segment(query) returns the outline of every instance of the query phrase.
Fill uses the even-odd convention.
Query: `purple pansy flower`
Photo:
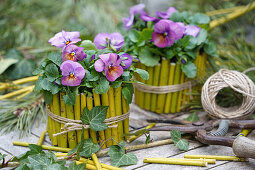
[[[141,19],[146,22],[150,21],[154,22],[158,22],[160,20],[158,18],[148,15],[144,10],[142,13],[141,11],[140,18]]]
[[[81,84],[81,80],[83,79],[85,75],[85,71],[81,64],[77,63],[79,62],[70,61],[72,60],[68,60],[66,61],[65,61],[61,64],[60,69],[62,72],[62,74],[63,76],[61,81],[62,85],[69,86],[77,86]]]
[[[196,37],[200,31],[200,27],[191,25],[187,25],[186,27],[185,25],[185,35],[193,35],[191,36]]]
[[[123,74],[123,69],[120,65],[121,61],[120,57],[118,55],[114,53],[107,53],[109,54],[105,54],[99,55],[100,59],[97,60],[94,65],[96,71],[99,72],[105,71],[106,78],[110,81],[112,82],[114,81]]]
[[[170,7],[166,12],[157,11],[156,14],[158,17],[165,19],[169,19],[172,13],[177,12],[177,11],[174,7]]]
[[[84,49],[83,47],[79,47],[75,45],[71,44],[67,46],[66,46],[63,51],[62,54],[62,61],[70,60],[75,61],[80,60],[78,61],[82,61],[87,55],[84,53],[83,49]]]
[[[61,48],[66,46],[70,44],[73,44],[82,40],[78,37],[80,37],[80,33],[78,32],[65,32],[63,29],[62,32],[60,32],[54,35],[55,36],[51,38],[48,42],[52,45],[58,47],[56,48]]]
[[[132,58],[129,54],[125,53],[121,55],[120,54],[120,58],[123,64],[124,65],[120,65],[124,68],[122,69],[127,69],[131,66],[132,62]]]
[[[145,5],[143,4],[137,4],[139,5],[132,6],[129,11],[130,15],[128,18],[124,18],[122,19],[123,21],[123,25],[126,30],[128,30],[133,26],[134,18],[136,14],[142,14],[140,13],[144,12]]]
[[[99,49],[104,49],[108,47],[110,47],[117,50],[118,51],[119,51],[124,43],[124,37],[119,33],[115,32],[113,33],[101,33],[97,34],[95,38],[94,37],[94,42],[95,46]]]
[[[176,34],[171,28],[171,25],[174,24],[168,21],[170,20],[161,20],[155,24],[154,31],[152,35],[152,39],[154,43],[157,47],[162,48],[173,45],[175,40],[176,40],[177,35]]]

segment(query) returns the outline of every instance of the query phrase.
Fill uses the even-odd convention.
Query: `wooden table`
[[[182,170],[187,169],[210,169],[225,170],[229,169],[233,170],[235,169],[242,170],[250,170],[255,169],[255,159],[249,159],[249,162],[241,162],[221,161],[217,161],[216,164],[210,164],[206,167],[184,166],[178,165],[174,165],[152,164],[143,163],[143,157],[170,157],[183,158],[184,154],[192,154],[219,155],[234,156],[232,149],[233,148],[221,146],[206,146],[198,142],[193,140],[189,140],[190,143],[189,150],[185,152],[179,150],[172,144],[166,145],[140,150],[135,151],[131,152],[137,156],[138,160],[137,165],[128,166],[122,168],[126,169],[153,170],[159,170],[178,169]],[[45,131],[46,127],[46,121],[39,124],[34,124],[31,135],[23,137],[20,140],[18,132],[13,132],[6,134],[0,136],[0,152],[7,154],[9,159],[13,155],[18,155],[23,153],[29,149],[27,147],[13,146],[12,141],[16,140],[33,143],[37,143],[40,135],[42,131]],[[167,115],[157,115],[159,114],[145,112],[137,107],[136,105],[132,104],[131,106],[130,129],[131,130],[138,127],[144,126],[148,124],[143,120],[150,118],[174,118],[182,119],[188,116],[188,113],[175,114]],[[154,141],[166,139],[170,138],[170,132],[151,132],[151,139]],[[145,137],[144,135],[139,138],[130,144],[125,144],[128,145],[143,144],[145,141]],[[110,157],[103,157],[99,159],[103,163],[110,164]],[[208,119],[204,112],[199,113],[200,120]],[[43,144],[51,145],[50,139],[46,136]],[[253,131],[248,137],[255,140],[255,131]]]

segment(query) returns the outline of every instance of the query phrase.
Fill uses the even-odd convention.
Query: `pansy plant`
[[[170,59],[171,61],[180,63],[183,70],[187,77],[193,78],[197,75],[191,73],[189,70],[196,70],[195,66],[193,63],[196,57],[197,53],[202,51],[206,53],[210,56],[217,56],[217,50],[208,33],[210,18],[204,14],[198,13],[193,15],[186,12],[179,12],[174,7],[170,7],[167,11],[157,11],[155,16],[150,16],[145,10],[145,4],[139,4],[130,8],[129,17],[123,18],[123,26],[127,31],[125,38],[124,51],[134,56],[138,56],[140,62],[148,66],[156,66],[160,62],[162,58]]]
[[[48,42],[52,45],[62,49],[58,52],[50,53],[43,63],[41,65],[34,73],[40,75],[34,90],[38,92],[43,91],[47,103],[51,103],[52,95],[61,92],[67,93],[63,98],[65,103],[71,105],[75,104],[76,95],[79,93],[91,94],[93,90],[99,94],[106,93],[111,86],[115,88],[122,86],[124,96],[130,104],[132,98],[133,88],[132,83],[137,81],[132,79],[135,71],[143,78],[148,79],[149,77],[148,73],[135,68],[132,64],[135,59],[130,55],[121,49],[124,43],[124,38],[121,34],[116,32],[112,33],[101,33],[96,36],[94,40],[94,43],[88,40],[84,40],[78,45],[74,43],[81,41],[79,32],[66,32],[63,30],[52,37]]]

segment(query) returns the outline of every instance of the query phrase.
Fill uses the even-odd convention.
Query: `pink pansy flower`
[[[75,61],[82,61],[86,56],[86,55],[83,50],[84,49],[83,47],[79,47],[75,45],[71,44],[67,46],[66,46],[63,51],[62,54],[62,61],[70,60]]]

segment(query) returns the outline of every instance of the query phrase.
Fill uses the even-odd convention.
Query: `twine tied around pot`
[[[204,109],[211,117],[216,118],[226,118],[243,119],[247,117],[255,111],[255,86],[252,80],[247,76],[244,73],[255,70],[255,68],[249,68],[242,73],[237,71],[224,69],[219,70],[218,72],[209,77],[203,86],[201,96],[202,105]],[[243,98],[241,105],[227,108],[222,107],[216,104],[216,97],[219,91],[225,87],[229,87],[233,90],[242,94]]]
[[[46,107],[46,112],[48,116],[54,120],[59,123],[64,124],[64,128],[60,129],[64,131],[54,134],[53,133],[53,137],[63,134],[67,133],[70,131],[78,130],[82,130],[82,127],[86,128],[84,129],[88,129],[90,128],[89,125],[84,124],[83,125],[81,120],[76,120],[70,119],[56,115],[53,113],[47,108]],[[126,113],[118,116],[112,117],[109,118],[104,120],[104,122],[108,127],[109,128],[115,128],[118,126],[118,122],[126,119],[129,118],[130,112],[128,112]]]

